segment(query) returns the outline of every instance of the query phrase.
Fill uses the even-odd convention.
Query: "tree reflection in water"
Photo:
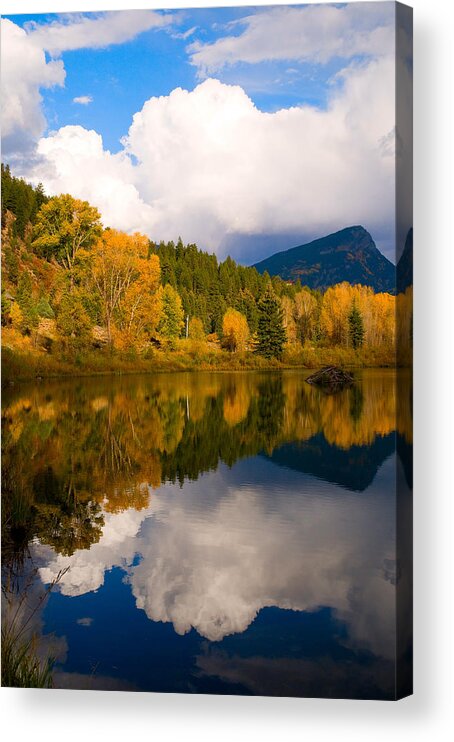
[[[229,636],[249,636],[260,610],[291,609],[304,614],[328,605],[349,628],[345,646],[366,647],[377,656],[378,672],[391,677],[394,587],[388,576],[393,572],[394,552],[393,457],[397,430],[400,452],[411,450],[411,396],[408,378],[399,381],[410,393],[400,395],[396,414],[396,373],[365,370],[356,386],[331,396],[305,383],[303,372],[276,373],[180,374],[51,382],[8,389],[3,398],[3,567],[19,573],[30,545],[43,581],[48,583],[67,565],[71,566],[58,588],[63,596],[85,595],[98,589],[113,566],[122,566],[136,605],[154,622],[171,623],[179,635],[194,629],[211,642],[227,641]],[[226,683],[233,683],[240,673],[251,692],[280,692],[284,665],[302,695],[310,695],[304,685],[317,675],[323,687],[323,662],[314,676],[313,663],[288,657],[283,664],[261,654],[246,658],[237,644],[229,652],[200,649],[196,663],[200,679],[214,673]],[[162,686],[128,676],[136,686],[159,690]],[[387,485],[377,474],[387,459]],[[336,669],[341,684],[345,682],[346,665]],[[357,667],[357,678],[367,671]]]

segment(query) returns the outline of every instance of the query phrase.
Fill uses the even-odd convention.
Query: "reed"
[[[40,638],[33,630],[32,622],[34,617],[47,599],[54,586],[58,583],[69,568],[60,571],[56,577],[32,606],[27,605],[28,587],[24,588],[19,596],[8,583],[2,587],[4,610],[2,617],[1,640],[1,687],[32,688],[53,688],[53,669],[56,658],[49,656],[44,658],[40,657]]]

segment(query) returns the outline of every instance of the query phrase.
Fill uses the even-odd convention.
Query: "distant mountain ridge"
[[[360,225],[346,228],[332,234],[281,252],[276,253],[254,265],[259,273],[268,272],[271,276],[278,275],[284,280],[296,282],[299,278],[302,284],[314,289],[325,290],[330,286],[346,281],[352,285],[359,284],[370,286],[377,292],[396,293],[396,267],[377,248],[370,234]]]

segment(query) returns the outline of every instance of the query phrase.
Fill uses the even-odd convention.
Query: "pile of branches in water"
[[[354,382],[354,376],[350,373],[336,366],[326,366],[305,379],[307,383],[323,387],[328,391],[336,391],[346,387],[350,387]]]

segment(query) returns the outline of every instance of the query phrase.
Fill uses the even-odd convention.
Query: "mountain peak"
[[[354,285],[359,283],[370,286],[376,291],[395,292],[395,267],[377,248],[369,232],[361,225],[353,225],[326,236],[275,254],[255,264],[255,268],[261,273],[267,271],[272,275],[280,275],[284,280],[293,281],[301,280],[301,283],[315,289],[326,290],[329,286],[345,281]]]
[[[349,233],[358,234],[356,233],[364,234],[370,237],[370,233],[361,225],[354,225],[346,227],[345,227],[338,231],[332,234],[331,236],[337,235],[345,233]]]

